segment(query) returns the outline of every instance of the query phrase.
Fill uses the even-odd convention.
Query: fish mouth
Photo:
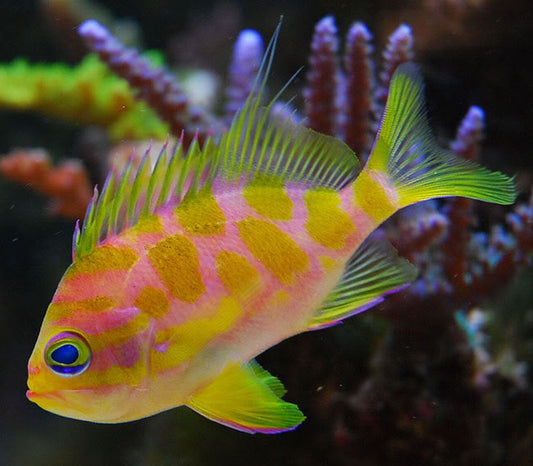
[[[38,402],[38,400],[47,399],[57,401],[65,401],[64,396],[61,394],[57,392],[36,392],[32,390],[27,390],[26,395],[29,400],[34,402]]]

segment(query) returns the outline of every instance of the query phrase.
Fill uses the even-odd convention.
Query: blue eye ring
[[[80,375],[89,367],[91,360],[91,352],[88,342],[80,335],[73,332],[63,332],[50,339],[44,351],[44,359],[49,369],[56,374],[63,377],[71,377]]]

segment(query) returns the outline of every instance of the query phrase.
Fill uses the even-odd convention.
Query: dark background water
[[[355,390],[372,363],[369,359],[386,333],[384,324],[365,316],[352,320],[342,327],[297,337],[268,351],[261,361],[286,383],[291,401],[298,402],[305,413],[315,413],[297,431],[277,436],[250,436],[229,430],[182,408],[130,424],[105,426],[65,419],[49,414],[26,400],[26,364],[48,303],[69,261],[73,221],[53,219],[45,213],[46,200],[22,187],[0,179],[0,329],[3,343],[0,371],[0,465],[152,465],[250,464],[360,464],[356,455],[338,454],[342,447],[330,409],[335,410],[334,402],[322,412],[315,406],[324,401],[317,390],[333,378],[338,386]],[[268,39],[282,14],[284,19],[273,79],[282,83],[307,60],[314,23],[327,14],[333,14],[342,37],[355,19],[364,21],[375,36],[376,50],[381,50],[387,36],[403,21],[413,27],[418,57],[427,79],[428,96],[432,125],[441,139],[450,138],[469,105],[478,104],[486,110],[487,124],[483,160],[492,167],[516,174],[524,192],[532,181],[531,135],[533,127],[533,99],[532,72],[533,20],[529,1],[365,1],[351,2],[313,1],[233,2],[153,0],[149,1],[98,1],[114,18],[128,18],[139,28],[142,47],[162,49],[171,65],[207,68],[224,77],[237,33],[244,28],[257,29]],[[31,61],[76,63],[81,57],[81,49],[69,31],[58,29],[58,17],[44,15],[42,2],[0,0],[0,63],[22,56]],[[81,127],[38,115],[0,110],[0,153],[6,153],[15,147],[46,147],[56,160],[75,155]],[[508,301],[531,309],[531,273],[510,291]],[[524,411],[516,442],[527,444],[533,437],[530,412]],[[323,369],[318,376],[304,373],[297,357]],[[497,444],[494,464],[509,464],[505,448]],[[428,464],[448,464],[446,455],[428,455]],[[465,456],[458,464],[474,464],[473,456]],[[405,455],[389,464],[404,464]],[[365,432],[358,432],[359,442],[364,444]],[[417,445],[411,444],[414,459]],[[303,87],[303,77],[295,85]],[[457,376],[450,368],[450,379]]]

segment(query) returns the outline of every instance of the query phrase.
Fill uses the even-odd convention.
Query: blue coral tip
[[[80,24],[78,28],[78,33],[82,36],[89,36],[103,38],[107,36],[107,30],[97,21],[93,19],[89,19]]]

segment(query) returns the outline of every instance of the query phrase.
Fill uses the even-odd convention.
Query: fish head
[[[132,418],[131,411],[135,409],[134,402],[140,393],[145,392],[149,377],[150,349],[153,342],[153,320],[137,308],[114,309],[98,312],[69,312],[52,303],[49,307],[34,349],[28,364],[28,386],[27,397],[44,409],[62,416],[94,422],[109,423],[123,422]]]

